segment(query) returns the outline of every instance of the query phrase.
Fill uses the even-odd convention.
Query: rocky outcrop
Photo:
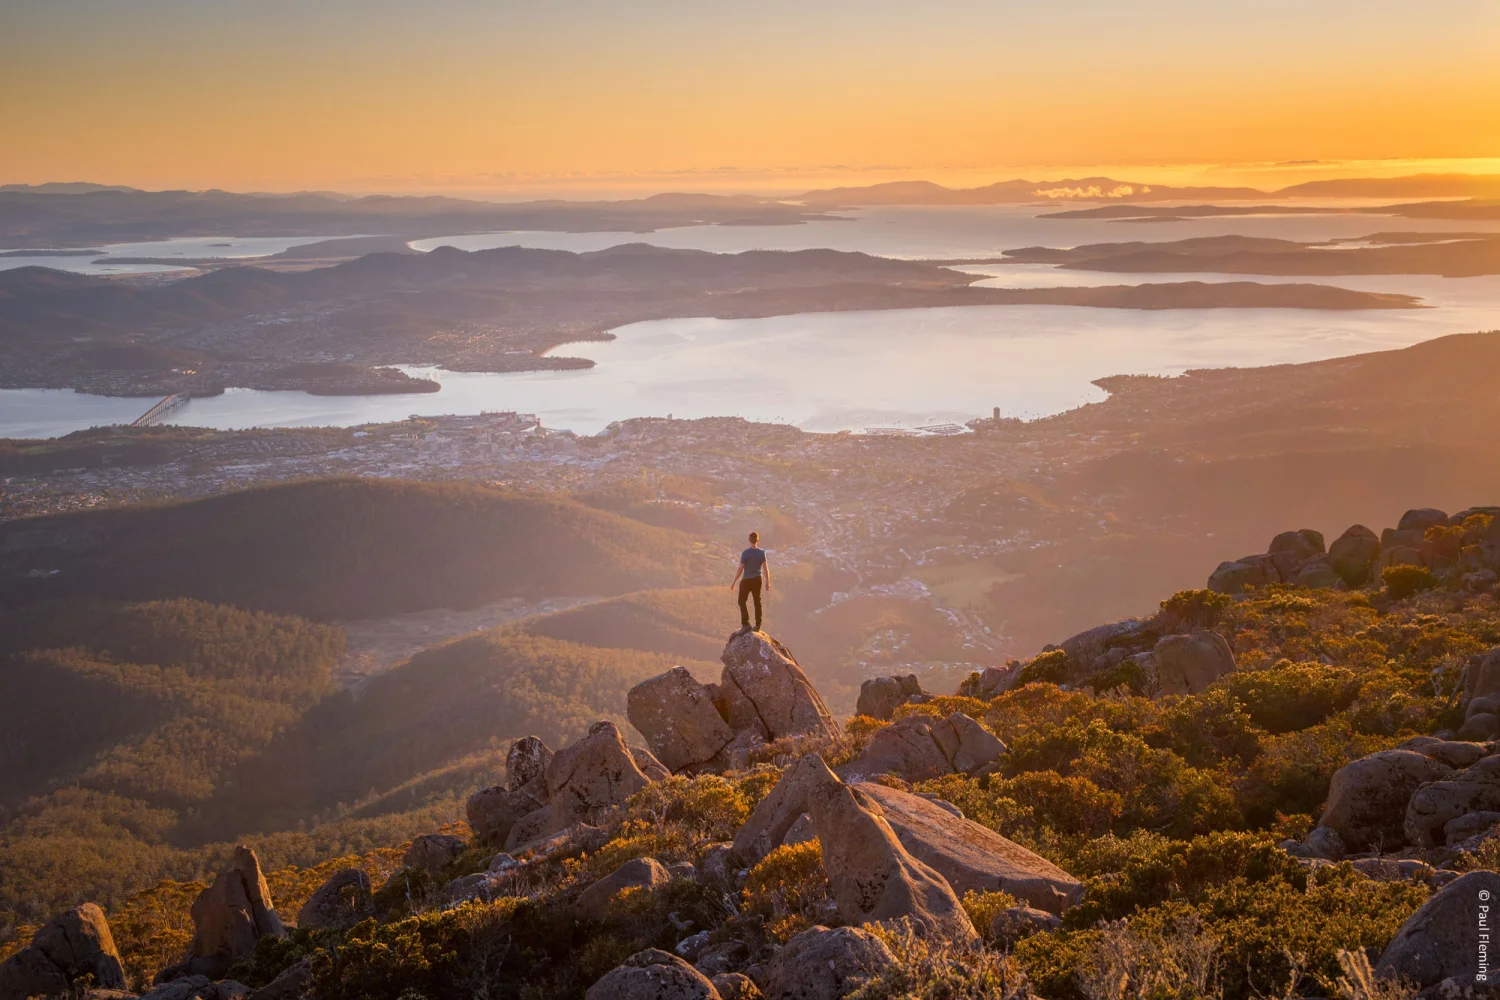
[[[1150,621],[1143,619],[1124,619],[1095,627],[1065,639],[1060,647],[1067,655],[1073,674],[1070,680],[1081,680],[1097,672],[1117,665],[1129,657],[1151,649],[1160,636]]]
[[[1463,737],[1473,739],[1492,739],[1500,735],[1500,646],[1485,653],[1471,657],[1464,671],[1461,703],[1464,719],[1460,732]]]
[[[560,831],[577,822],[590,822],[652,782],[638,765],[618,728],[612,722],[602,721],[591,726],[586,737],[556,753],[548,765],[546,779],[549,797],[550,831]]]
[[[881,940],[859,927],[842,927],[832,930],[822,926],[815,926],[791,939],[769,964],[764,994],[767,1000],[838,1000],[852,993],[895,961],[895,957]]]
[[[640,858],[627,862],[608,875],[592,884],[581,893],[573,907],[574,915],[580,919],[602,921],[609,917],[609,904],[620,892],[628,888],[656,889],[672,880],[667,868],[653,858]]]
[[[585,994],[585,1000],[723,1000],[711,981],[682,959],[665,951],[649,949],[631,956],[596,982]]]
[[[768,741],[790,736],[837,737],[838,730],[825,704],[789,651],[774,639],[762,633],[749,631],[736,634],[725,647],[722,656],[724,666],[718,690],[716,708],[734,731],[752,730]]]
[[[415,838],[402,856],[402,866],[427,872],[434,875],[442,873],[447,866],[461,855],[466,847],[466,841],[456,836],[444,834],[426,834]]]
[[[484,845],[503,846],[509,841],[511,831],[522,819],[545,808],[550,800],[545,773],[554,755],[539,737],[527,736],[513,743],[507,755],[507,784],[487,787],[473,793],[466,802],[466,817],[477,840]]]
[[[1334,773],[1319,825],[1334,830],[1349,849],[1359,850],[1374,845],[1388,847],[1402,843],[1405,838],[1403,827],[1408,801],[1421,785],[1447,777],[1454,770],[1440,761],[1411,749],[1394,749],[1375,753],[1351,762]]]
[[[92,977],[92,986],[102,989],[124,989],[125,979],[122,964],[103,911],[96,904],[86,903],[56,916],[34,934],[30,943],[0,964],[0,1000],[26,1000],[30,997],[46,997],[70,994],[74,983]]]
[[[839,780],[819,758],[814,758],[821,770],[813,769],[808,784],[808,811],[820,842],[824,870],[841,917],[847,924],[907,920],[920,932],[961,942],[974,941],[976,933],[952,888],[939,873],[907,852],[873,800]]]
[[[1349,528],[1329,547],[1328,561],[1335,572],[1348,586],[1355,587],[1362,586],[1370,581],[1379,559],[1381,546],[1378,536],[1366,526],[1357,524]]]
[[[1240,594],[1251,588],[1278,582],[1297,583],[1305,586],[1324,588],[1339,584],[1340,574],[1331,553],[1325,551],[1323,534],[1313,529],[1304,528],[1280,533],[1271,540],[1266,553],[1246,556],[1221,563],[1210,576],[1207,585],[1208,589],[1228,594]]]
[[[1404,811],[1404,835],[1409,843],[1422,847],[1436,847],[1446,842],[1445,828],[1448,823],[1468,813],[1500,810],[1500,756],[1490,756],[1461,771],[1452,771],[1418,788],[1410,795]]]
[[[1083,884],[1039,855],[1025,848],[927,798],[874,783],[861,783],[854,787],[876,805],[906,851],[939,873],[960,898],[970,891],[986,892],[1005,891],[1034,908],[1059,915],[1083,898]]]
[[[1221,676],[1234,671],[1236,665],[1233,653],[1224,637],[1217,632],[1202,630],[1188,634],[1163,636],[1151,651],[1150,664],[1154,671],[1156,689],[1163,694],[1199,694]]]
[[[373,914],[372,888],[368,877],[361,869],[349,868],[335,873],[309,897],[297,913],[297,928],[302,929],[322,930],[327,929],[346,929]]]
[[[943,719],[922,715],[908,716],[875,732],[870,742],[859,758],[839,770],[847,780],[858,780],[883,774],[894,774],[908,781],[916,782],[955,773],[974,774],[1001,757],[1007,749],[1001,741],[970,717],[961,713],[954,713]]]
[[[156,982],[161,983],[193,975],[203,975],[213,979],[220,979],[234,962],[250,958],[259,939],[265,935],[283,936],[286,930],[274,909],[270,893],[255,852],[241,845],[235,849],[232,859],[209,888],[200,893],[190,908],[195,930],[187,959],[159,973]]]
[[[928,698],[915,674],[866,679],[862,684],[856,707],[856,714],[886,721],[892,719],[897,708],[912,701],[921,702]]]
[[[627,697],[627,715],[633,727],[644,736],[653,753],[668,770],[676,772],[706,765],[716,757],[735,735],[713,705],[711,692],[683,667],[679,666],[631,688]]]
[[[790,830],[809,809],[809,795],[812,788],[823,779],[827,769],[823,759],[810,753],[783,770],[776,785],[758,804],[736,834],[733,844],[733,854],[744,867],[751,867],[784,842]]]
[[[1458,878],[1436,892],[1406,921],[1384,950],[1376,967],[1376,974],[1385,978],[1406,978],[1420,988],[1432,987],[1448,979],[1463,983],[1475,984],[1481,957],[1488,955],[1479,948],[1479,932],[1492,933],[1494,907],[1500,898],[1500,874],[1490,871],[1475,871]]]

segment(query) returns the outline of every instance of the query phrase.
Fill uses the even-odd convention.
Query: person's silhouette
[[[759,545],[759,534],[753,531],[748,536],[750,547],[742,552],[737,570],[730,586],[731,592],[738,590],[738,604],[741,616],[741,630],[751,629],[748,602],[753,597],[755,615],[754,630],[759,631],[762,625],[762,588],[768,593],[771,585],[767,554]]]

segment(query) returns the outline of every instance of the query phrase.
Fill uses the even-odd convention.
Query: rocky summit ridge
[[[492,995],[507,962],[556,969],[538,956],[561,949],[572,971],[544,988],[597,1000],[794,998],[1259,996],[1274,979],[1285,996],[1490,997],[1474,935],[1479,904],[1500,881],[1500,617],[1494,593],[1500,562],[1500,507],[1410,511],[1382,534],[1355,525],[1329,545],[1311,528],[1278,533],[1265,552],[1220,564],[1204,589],[1175,594],[1152,616],[1106,623],[1018,660],[971,674],[951,695],[926,691],[915,674],[867,679],[854,718],[841,728],[789,648],[766,633],[745,629],[728,638],[718,679],[705,684],[680,665],[634,686],[625,713],[644,746],[606,719],[558,750],[532,735],[510,743],[503,779],[466,800],[467,825],[418,837],[378,883],[358,866],[336,870],[287,918],[279,914],[256,852],[242,846],[191,905],[189,942],[143,994],[153,1000]],[[0,1000],[62,995],[123,999],[128,980],[103,910],[88,903],[57,916],[0,965]],[[1276,946],[1285,964],[1233,973],[1216,954]],[[1264,941],[1266,922],[1303,906],[1322,914]],[[1396,684],[1403,676],[1433,686],[1426,702]],[[1240,940],[1206,927],[1211,918],[1239,928]],[[1267,904],[1255,887],[1273,884],[1288,893]],[[548,994],[505,979],[517,997]],[[1267,662],[1269,648],[1300,654]]]

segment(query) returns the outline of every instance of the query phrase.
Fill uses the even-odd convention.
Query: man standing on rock
[[[730,588],[733,593],[738,587],[738,603],[741,616],[741,631],[751,629],[747,600],[753,597],[755,613],[754,630],[760,631],[762,623],[762,586],[769,593],[771,584],[766,552],[759,547],[759,535],[753,531],[748,536],[750,547],[744,550]]]

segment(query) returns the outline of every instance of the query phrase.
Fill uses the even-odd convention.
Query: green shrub
[[[1437,587],[1437,580],[1427,568],[1403,564],[1385,568],[1382,572],[1382,579],[1389,596],[1397,600],[1405,600],[1421,592]]]
[[[1060,649],[1056,649],[1041,653],[1023,666],[1015,684],[1020,687],[1036,683],[1046,683],[1059,684],[1066,683],[1071,679],[1074,668],[1071,660],[1066,652]]]
[[[1272,669],[1234,672],[1225,679],[1228,689],[1245,708],[1254,724],[1274,734],[1305,729],[1323,722],[1327,717],[1353,704],[1361,686],[1350,668],[1311,663],[1278,663]]]
[[[1233,598],[1228,595],[1205,589],[1182,590],[1160,603],[1160,621],[1170,631],[1186,631],[1192,629],[1211,629],[1223,621],[1234,604]]]

